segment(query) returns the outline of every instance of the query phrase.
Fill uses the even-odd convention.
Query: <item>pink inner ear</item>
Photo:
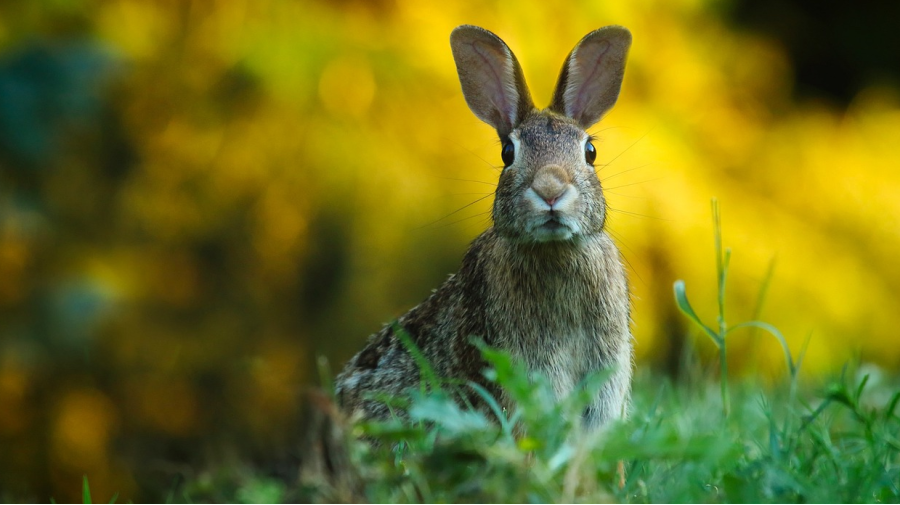
[[[479,81],[485,94],[500,114],[502,119],[512,122],[508,97],[509,90],[504,88],[503,79],[506,69],[500,67],[505,55],[500,55],[492,48],[474,41],[469,44],[474,54],[478,57],[483,71],[479,73],[480,77]]]
[[[602,39],[599,43],[582,45],[574,54],[569,78],[570,80],[566,95],[568,105],[567,110],[569,116],[576,119],[580,119],[580,117],[590,105],[591,101],[596,100],[603,90],[604,80],[602,76],[604,69],[603,60],[611,46],[610,42]]]

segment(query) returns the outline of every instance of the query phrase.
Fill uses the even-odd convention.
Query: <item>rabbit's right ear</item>
[[[465,99],[469,107],[478,118],[494,127],[502,138],[508,135],[534,107],[524,79],[520,65],[507,45],[496,35],[480,27],[469,25],[462,25],[453,30],[450,39],[451,47]]]
[[[621,88],[627,55],[632,39],[631,34],[626,28],[614,25],[602,28],[588,34],[577,44],[566,59],[561,71],[550,109],[573,119],[586,129],[597,122],[616,102]]]

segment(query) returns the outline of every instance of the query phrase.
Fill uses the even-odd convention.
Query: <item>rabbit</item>
[[[477,337],[489,346],[505,351],[532,374],[541,373],[548,377],[557,400],[567,397],[590,372],[611,370],[611,376],[582,415],[581,424],[591,430],[628,414],[633,362],[629,290],[619,251],[604,228],[608,208],[593,165],[597,152],[587,131],[617,102],[632,34],[622,26],[607,26],[587,34],[565,59],[549,108],[541,110],[534,107],[518,61],[506,44],[491,31],[465,24],[452,31],[450,42],[465,100],[475,116],[495,128],[500,139],[503,164],[492,210],[493,225],[474,240],[463,258],[461,268],[420,304],[370,337],[366,346],[352,358],[335,380],[336,399],[348,415],[370,420],[387,418],[396,413],[378,398],[396,396],[420,387],[420,368],[396,332],[403,331],[429,361],[437,376],[476,382],[495,394],[504,408],[513,408],[510,398],[482,374],[487,365],[470,337]]]

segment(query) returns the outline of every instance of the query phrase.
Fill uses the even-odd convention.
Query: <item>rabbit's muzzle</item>
[[[537,171],[531,184],[525,191],[524,197],[530,208],[527,230],[536,241],[541,242],[568,240],[579,231],[578,221],[574,218],[576,202],[578,198],[578,191],[572,183],[572,179],[568,172],[558,165],[545,165]]]
[[[559,165],[548,165],[541,168],[536,174],[530,189],[546,203],[551,209],[564,195],[568,190],[571,180],[568,174]]]

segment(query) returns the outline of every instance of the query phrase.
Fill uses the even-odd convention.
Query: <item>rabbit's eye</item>
[[[503,143],[501,154],[502,160],[504,164],[504,168],[508,167],[514,162],[515,154],[515,147],[511,141],[508,140]]]
[[[585,146],[585,160],[589,165],[593,165],[596,158],[596,150],[591,142],[587,142]]]

